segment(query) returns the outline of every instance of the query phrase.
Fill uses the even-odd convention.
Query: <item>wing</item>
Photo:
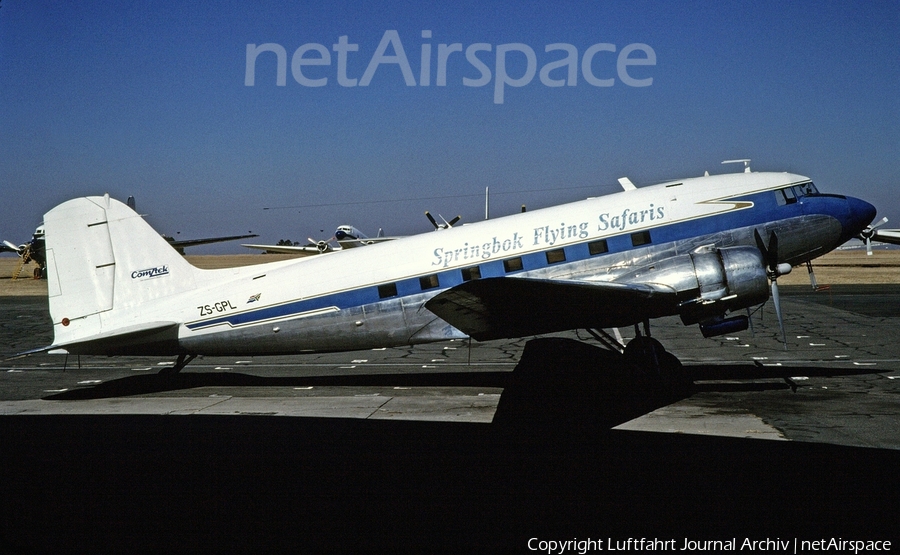
[[[900,229],[876,229],[872,237],[872,241],[877,241],[885,243],[900,244]]]
[[[367,238],[351,239],[352,238],[336,240],[343,248],[353,248],[388,241],[399,239],[401,237],[365,237]]]
[[[257,237],[259,234],[246,234],[248,235],[227,236],[198,239],[186,240],[171,240],[167,239],[173,248],[182,249],[186,247],[193,246],[216,243],[248,238]]]
[[[631,325],[647,319],[672,313],[677,304],[675,291],[660,285],[530,279],[526,278],[487,278],[469,281],[438,294],[426,303],[425,307],[461,331],[480,341],[504,338],[521,337],[581,328],[605,328]]]
[[[299,246],[279,245],[242,244],[241,246],[253,249],[262,250],[271,253],[296,254],[302,256],[319,254],[323,253],[314,245]],[[331,248],[323,252],[331,252]]]

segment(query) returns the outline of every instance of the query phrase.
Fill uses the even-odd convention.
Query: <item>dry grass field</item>
[[[823,285],[852,284],[900,284],[900,250],[876,250],[873,256],[867,256],[863,250],[846,250],[831,252],[813,262],[818,284]],[[2,256],[0,260],[0,296],[39,296],[47,294],[46,280],[31,279],[33,264],[22,270],[20,278],[14,281],[11,277],[20,259],[10,256]],[[238,255],[190,255],[186,257],[188,261],[200,268],[210,269],[249,265],[293,258],[289,255],[240,254]],[[794,269],[792,273],[779,279],[779,285],[807,285],[809,282],[806,268],[802,266]]]

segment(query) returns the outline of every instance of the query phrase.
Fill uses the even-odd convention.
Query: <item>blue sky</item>
[[[0,238],[20,242],[28,238],[46,210],[71,197],[107,193],[122,200],[131,194],[156,230],[189,238],[254,231],[264,241],[329,237],[336,226],[348,222],[368,233],[408,234],[430,230],[424,210],[473,221],[483,218],[484,189],[490,186],[493,217],[514,212],[524,203],[531,209],[620,190],[615,179],[627,175],[638,185],[694,175],[740,170],[719,165],[724,159],[751,158],[753,170],[791,171],[812,177],[821,190],[864,197],[900,227],[896,198],[900,155],[900,5],[896,2],[543,2],[151,2],[79,3],[3,0],[0,4],[0,189],[3,193]],[[523,44],[535,52],[536,74],[524,87],[504,86],[502,104],[495,102],[498,45]],[[416,82],[408,87],[392,44],[366,87],[340,85],[336,45],[342,35],[358,49],[347,53],[346,78],[360,81],[387,31],[395,31]],[[548,87],[540,80],[541,67],[566,55],[544,47],[561,42],[575,47],[578,57],[575,86]],[[492,73],[486,86],[465,86],[481,76],[462,51],[448,55],[445,86],[436,86],[438,45],[459,43],[463,50],[480,42],[492,47],[476,54]],[[291,56],[303,44],[320,44],[330,53],[331,65],[300,67],[303,77],[328,80],[323,87],[302,86],[292,75]],[[648,87],[627,86],[617,71],[617,57],[630,44],[647,44],[657,59],[655,65],[626,66],[631,79],[653,79]],[[276,54],[264,52],[256,58],[255,85],[246,86],[247,44],[280,44],[287,53],[287,83],[276,86]],[[595,78],[614,79],[612,86],[594,87],[583,74],[581,58],[594,44],[613,44],[616,52],[597,51],[590,68]],[[524,76],[526,54],[512,50],[504,58],[510,80]],[[423,43],[431,46],[429,86],[419,85]],[[194,252],[241,252],[236,242]],[[568,78],[565,66],[549,72],[554,80]]]

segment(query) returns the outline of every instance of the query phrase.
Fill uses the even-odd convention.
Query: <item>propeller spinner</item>
[[[870,257],[873,253],[871,245],[871,241],[876,229],[881,226],[888,222],[888,218],[885,217],[876,224],[867,226],[863,231],[861,231],[858,237],[865,242],[867,254]]]
[[[443,224],[438,224],[434,217],[430,214],[429,210],[424,213],[428,219],[434,227],[436,229],[449,229],[461,219],[460,214],[450,220],[449,222],[445,219],[439,213],[439,216],[443,222]]]

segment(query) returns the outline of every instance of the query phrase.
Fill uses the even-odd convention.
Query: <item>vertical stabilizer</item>
[[[94,336],[113,334],[118,330],[140,325],[140,311],[155,300],[193,288],[198,271],[185,260],[131,208],[106,196],[73,199],[56,207],[44,215],[49,305],[57,345],[88,339]]]

